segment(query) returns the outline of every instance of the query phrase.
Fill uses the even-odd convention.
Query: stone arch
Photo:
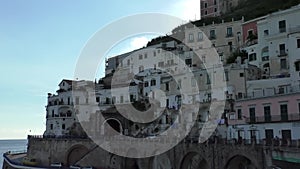
[[[250,157],[243,154],[236,154],[231,156],[230,156],[226,162],[224,169],[238,169],[242,168],[255,169],[259,169],[256,160],[253,160],[255,159]]]
[[[105,132],[110,132],[107,134],[115,135],[112,133],[116,133],[119,132],[121,135],[123,132],[123,127],[121,121],[116,118],[110,118],[106,119],[102,124],[101,127],[101,134],[105,134]],[[115,129],[113,130],[110,129]]]
[[[69,166],[74,165],[84,157],[89,151],[89,149],[83,145],[79,144],[77,145],[75,145],[70,148],[67,152],[66,157],[66,165]]]
[[[191,151],[184,155],[180,163],[180,169],[210,169],[209,163],[207,161],[204,157],[200,155],[201,154],[195,151]]]
[[[125,168],[127,168],[138,169],[139,167],[137,161],[137,159],[135,158],[125,158]],[[138,152],[136,149],[132,148],[130,148],[127,152],[127,157],[133,156],[137,154]]]

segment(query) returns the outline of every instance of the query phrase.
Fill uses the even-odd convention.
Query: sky
[[[55,93],[61,80],[73,78],[76,62],[82,49],[92,35],[105,26],[112,22],[124,17],[132,15],[153,12],[166,14],[178,17],[187,21],[200,18],[200,0],[172,0],[164,1],[158,0],[144,1],[138,0],[124,1],[120,0],[111,1],[55,0],[0,0],[0,91],[1,95],[0,100],[0,139],[26,139],[27,135],[42,135],[45,130],[47,93]],[[107,56],[111,56],[136,49],[145,46],[154,35],[142,35],[129,38],[120,43],[113,48]]]

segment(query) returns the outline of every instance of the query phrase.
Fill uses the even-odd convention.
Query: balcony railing
[[[274,88],[274,90],[266,89],[260,90],[258,91],[248,92],[247,95],[243,94],[244,95],[238,96],[237,95],[236,100],[240,100],[251,99],[260,98],[276,96],[290,94],[296,93],[300,93],[300,86],[283,86],[285,87],[281,87],[282,90],[279,90],[280,88]]]
[[[267,116],[251,117],[246,117],[246,123],[254,124],[257,123],[267,123],[278,122],[282,122],[299,121],[300,119],[300,114],[290,114],[286,115],[277,115]]]

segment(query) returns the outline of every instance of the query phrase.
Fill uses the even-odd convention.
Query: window
[[[216,35],[215,30],[210,30],[210,39],[216,39]]]
[[[224,73],[224,80],[227,81],[229,80],[229,73],[230,72],[226,71]]]
[[[232,27],[228,27],[227,29],[227,33],[226,36],[228,37],[232,37],[233,36],[233,32]]]
[[[135,100],[135,95],[130,95],[130,102],[134,102]]]
[[[264,36],[268,36],[269,34],[269,30],[264,30]]]
[[[147,53],[145,53],[144,56],[145,60],[147,57]]]
[[[228,42],[230,52],[232,52],[233,48],[232,42]]]
[[[120,96],[120,103],[123,103],[124,101],[124,96]]]
[[[286,54],[285,49],[286,51],[285,44],[281,44],[279,45],[280,55],[285,55]]]
[[[208,4],[206,3],[204,3],[204,8],[207,8]]]
[[[239,92],[238,94],[238,98],[243,98],[243,93]]]
[[[142,60],[143,59],[143,55],[139,55],[139,60]]]
[[[271,122],[271,111],[270,106],[265,106],[264,109],[264,114],[265,122]]]
[[[288,119],[288,108],[287,104],[284,104],[280,105],[281,119],[283,121],[287,121]]]
[[[153,79],[151,81],[151,86],[155,86],[156,85],[156,81],[157,80]]]
[[[217,12],[217,8],[214,8],[214,12]]]
[[[185,64],[190,67],[192,66],[192,59],[185,59]]]
[[[286,32],[286,21],[284,20],[280,21],[279,22],[279,32],[281,33]]]
[[[281,59],[280,62],[281,69],[287,69],[287,61],[284,57],[284,59]]]
[[[203,39],[203,32],[198,32],[198,41],[202,41]]]
[[[253,30],[248,30],[248,38],[253,35],[254,35]]]
[[[251,123],[255,123],[256,121],[255,111],[255,107],[251,107],[250,109],[249,107],[250,122]]]
[[[217,5],[217,0],[214,0],[214,5]]]
[[[253,54],[249,54],[249,61],[256,61],[257,57],[256,59],[256,53],[251,53]]]
[[[89,99],[87,97],[86,99],[86,104],[90,103],[89,102]]]
[[[52,110],[52,117],[56,116],[55,115],[54,110]]]
[[[158,65],[158,67],[163,67],[164,66],[164,62],[159,62]]]
[[[129,67],[130,63],[130,59],[127,60],[127,64]]]
[[[193,42],[194,40],[194,36],[191,32],[189,35],[189,42]]]
[[[210,76],[211,75],[207,74],[207,84],[211,84]]]
[[[65,124],[62,124],[62,128],[64,131],[65,127]]]
[[[284,88],[283,87],[279,87],[278,92],[278,94],[284,94],[285,92]]]
[[[211,93],[208,93],[207,96],[208,101],[211,101]]]
[[[194,87],[196,86],[196,81],[194,77],[192,77],[191,80],[191,86]]]
[[[169,83],[167,81],[166,86],[166,91],[169,91]]]
[[[300,114],[300,101],[298,104],[298,111]]]
[[[156,51],[153,51],[153,56],[156,57]]]
[[[148,87],[149,85],[150,84],[146,81],[144,84],[144,87]]]
[[[295,69],[296,71],[300,71],[300,61],[296,61],[298,62],[295,62]]]
[[[297,39],[297,48],[300,48],[300,39]]]
[[[205,11],[205,15],[209,14],[207,13],[209,12]]]
[[[53,124],[50,124],[50,129],[53,130]]]
[[[244,77],[244,73],[240,73],[239,77],[240,75],[240,77]]]
[[[240,109],[237,110],[238,118],[240,121],[242,118],[242,110]]]
[[[269,48],[268,47],[264,47],[262,50],[262,61],[268,61],[269,59]]]

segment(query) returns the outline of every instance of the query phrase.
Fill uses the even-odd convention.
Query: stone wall
[[[260,146],[248,145],[222,144],[202,144],[182,142],[172,149],[165,153],[155,157],[140,159],[131,159],[118,156],[105,151],[88,139],[54,139],[49,138],[45,139],[39,138],[29,138],[28,147],[28,157],[37,159],[41,165],[47,166],[53,163],[62,163],[67,166],[69,165],[92,166],[100,168],[109,168],[116,169],[129,168],[150,169],[154,168],[175,169],[199,168],[200,166],[205,169],[233,169],[238,168],[238,165],[243,165],[246,167],[260,169],[266,168],[267,154],[271,155],[270,152],[265,152],[264,148]]]

